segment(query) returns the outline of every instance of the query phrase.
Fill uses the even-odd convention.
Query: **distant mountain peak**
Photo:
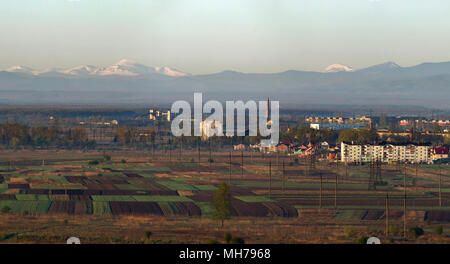
[[[382,64],[380,64],[380,66],[384,66],[388,68],[401,68],[401,66],[396,63],[392,61],[387,61],[389,62],[386,62]]]
[[[346,72],[352,72],[354,71],[352,67],[340,64],[334,64],[330,65],[324,69],[324,72],[327,73]]]
[[[4,70],[8,72],[27,73],[32,73],[33,71],[34,70],[30,68],[25,66],[17,65],[18,66],[13,66],[6,69]]]
[[[174,77],[185,76],[189,75],[185,73],[176,69],[170,68],[166,66],[161,67],[157,66],[156,68],[155,66],[155,71],[158,73]]]
[[[396,63],[392,61],[389,61],[384,63],[372,66],[360,70],[358,71],[370,72],[374,72],[389,71],[399,69],[403,68],[402,67]]]

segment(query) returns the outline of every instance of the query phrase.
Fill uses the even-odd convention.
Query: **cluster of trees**
[[[15,148],[31,146],[41,148],[47,148],[51,146],[54,146],[62,148],[95,148],[95,141],[88,140],[87,133],[84,128],[79,127],[68,129],[64,129],[55,126],[43,127],[32,127],[25,125],[5,123],[7,124],[0,124],[0,143],[3,147],[10,148]]]
[[[420,133],[413,133],[412,139],[408,136],[391,136],[381,137],[373,130],[363,128],[359,129],[346,129],[339,131],[329,129],[317,130],[306,127],[300,127],[291,129],[286,133],[280,135],[280,140],[287,140],[303,144],[311,142],[313,144],[325,141],[331,144],[334,144],[342,142],[353,142],[356,144],[372,144],[386,141],[395,144],[399,144],[412,142],[418,144],[431,143],[435,145],[444,143],[445,144],[450,143],[450,138],[444,138],[438,135],[432,135]]]
[[[340,132],[338,138],[338,142],[353,142],[357,144],[372,144],[378,142],[380,139],[376,131],[368,129],[346,129],[341,131]]]
[[[328,129],[317,130],[307,127],[299,127],[295,128],[291,128],[287,133],[283,133],[279,136],[281,140],[288,140],[293,142],[297,142],[301,144],[313,143],[313,144],[325,141],[331,144],[335,144],[337,141],[339,136],[339,132],[334,130]]]

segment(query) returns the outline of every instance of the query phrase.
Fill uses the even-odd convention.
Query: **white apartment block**
[[[390,144],[382,145],[359,145],[349,144],[342,142],[341,145],[341,162],[350,163],[365,163],[375,161],[379,161],[385,163],[393,163],[397,162],[402,163],[432,163],[433,159],[433,148],[429,146],[418,146],[410,144],[408,145],[394,145]]]

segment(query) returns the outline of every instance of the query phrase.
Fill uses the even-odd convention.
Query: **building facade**
[[[350,163],[366,163],[374,161],[377,161],[385,163],[433,163],[433,148],[429,146],[415,145],[411,144],[403,145],[394,145],[390,144],[378,145],[363,145],[349,144],[342,142],[341,145],[341,162]]]

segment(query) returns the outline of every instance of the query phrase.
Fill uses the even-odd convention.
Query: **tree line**
[[[47,126],[35,127],[19,124],[11,124],[7,123],[5,124],[0,124],[0,144],[5,148],[9,148],[16,149],[22,147],[35,147],[44,149],[49,147],[68,148],[86,148],[90,149],[95,148],[95,141],[88,139],[87,133],[85,128],[79,127],[64,129],[54,126]]]

